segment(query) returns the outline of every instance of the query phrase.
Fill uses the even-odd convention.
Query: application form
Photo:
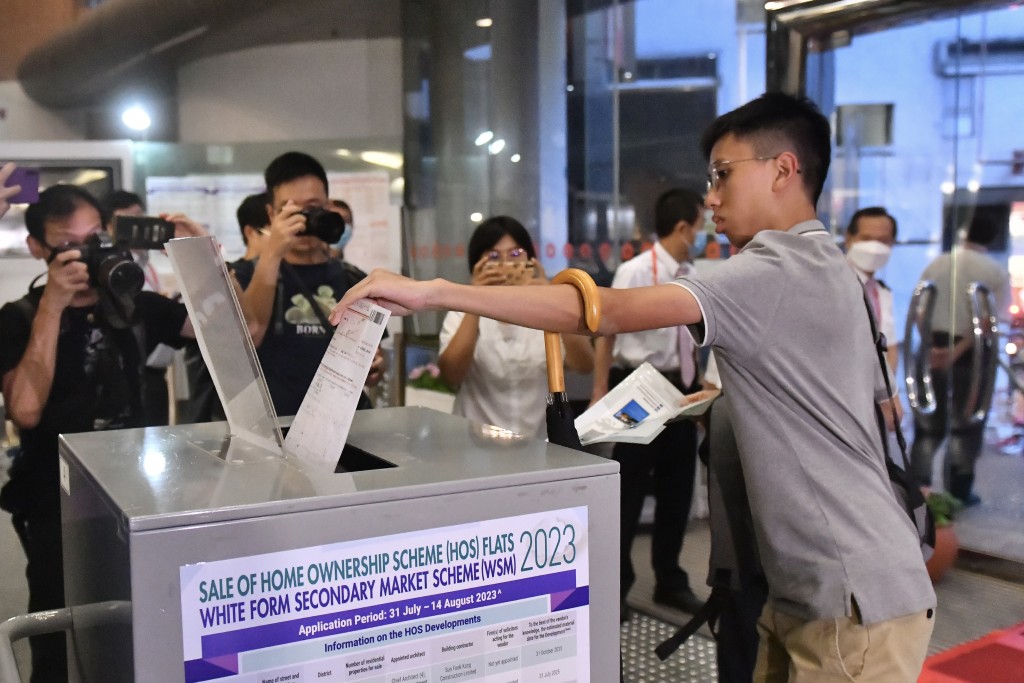
[[[349,432],[361,391],[391,313],[367,300],[361,300],[345,311],[285,439],[286,451],[313,465],[334,472]]]

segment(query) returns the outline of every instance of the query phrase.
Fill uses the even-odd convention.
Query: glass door
[[[1024,561],[1024,533],[996,534],[1024,512],[1020,491],[1024,480],[1024,400],[1016,382],[1017,354],[1024,346],[1021,288],[1024,281],[1024,129],[1020,125],[1024,108],[1018,95],[1024,81],[1024,8],[1017,3],[869,0],[857,3],[801,0],[768,3],[768,87],[806,93],[833,119],[834,165],[818,211],[841,241],[858,211],[877,207],[893,218],[894,239],[889,260],[874,273],[891,294],[894,322],[891,342],[901,346],[897,376],[904,379],[903,401],[912,465],[922,479],[953,494],[967,505],[957,529],[963,546]]]

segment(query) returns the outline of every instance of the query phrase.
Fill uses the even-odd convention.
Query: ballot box
[[[345,427],[347,439],[313,439],[319,450],[312,460],[289,450],[217,246],[211,239],[175,240],[167,244],[201,348],[228,418],[226,422],[60,436],[59,457],[66,599],[72,615],[68,639],[72,681],[287,683],[327,682],[394,683],[430,682],[618,681],[619,474],[618,463],[421,407],[360,411],[351,422],[332,415],[332,403],[323,401],[302,429]]]
[[[67,602],[76,616],[69,639],[74,679],[149,682],[264,681],[618,681],[618,466],[614,462],[422,408],[394,408],[358,412],[336,474],[326,474],[246,442],[232,442],[223,423],[63,436],[60,457]]]

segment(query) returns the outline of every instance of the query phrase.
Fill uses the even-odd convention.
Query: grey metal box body
[[[395,467],[326,475],[253,446],[226,439],[227,424],[219,423],[63,436],[60,443],[66,599],[76,613],[71,659],[82,680],[134,680],[140,683],[184,681],[181,567],[397,534],[569,508],[586,507],[589,580],[589,669],[592,681],[618,680],[618,608],[619,484],[617,463],[536,440],[492,438],[486,427],[425,409],[395,408],[357,413],[348,443],[392,463]],[[80,608],[106,601],[131,601],[131,623],[119,625]]]

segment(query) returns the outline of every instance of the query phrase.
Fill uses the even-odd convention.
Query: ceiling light
[[[150,117],[146,111],[139,105],[134,105],[124,111],[121,118],[124,125],[133,130],[140,131],[148,130],[152,122]]]
[[[475,223],[480,222],[483,218],[483,214],[479,212],[475,212],[470,215],[470,220]]]
[[[365,162],[397,170],[403,167],[403,158],[401,154],[389,152],[375,151],[366,151],[359,154],[360,158]]]
[[[488,146],[489,154],[495,155],[501,152],[504,148],[506,144],[505,139],[497,139]]]
[[[476,20],[476,26],[483,28],[488,28],[492,26],[493,22],[492,18],[488,17],[484,17]]]
[[[482,146],[486,144],[492,140],[494,136],[493,131],[488,130],[479,134],[473,143],[477,146]]]
[[[519,163],[521,160],[521,155],[518,153],[511,155],[510,160],[513,163]]]

